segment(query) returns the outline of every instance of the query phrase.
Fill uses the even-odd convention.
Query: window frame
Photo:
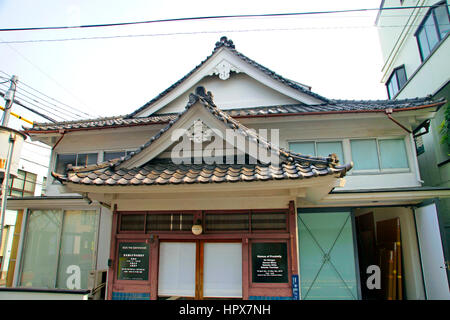
[[[355,168],[352,169],[352,175],[360,175],[375,174],[398,173],[408,173],[412,171],[411,166],[412,166],[409,155],[406,140],[405,142],[405,137],[399,136],[395,137],[394,136],[390,137],[375,137],[353,138],[349,138],[350,152],[351,161],[353,161],[351,141],[362,140],[375,140],[375,144],[377,149],[376,151],[378,160],[378,165],[379,169],[366,169],[358,170]],[[404,144],[405,150],[405,154],[408,168],[393,168],[383,169],[381,161],[381,154],[379,142],[381,140],[402,140]]]
[[[447,32],[446,36],[441,36],[439,24],[436,15],[435,10],[442,6],[446,7],[447,16],[450,22],[450,14],[447,6],[447,2],[448,1],[444,0],[432,6],[427,12],[421,22],[417,30],[414,35],[418,46],[420,58],[422,63],[423,62],[432,55],[434,51],[438,46],[447,36],[450,32]],[[434,30],[436,34],[438,40],[434,46],[430,50],[427,56],[424,57],[421,43],[419,39],[419,36],[424,29],[425,23],[428,19],[431,14],[434,24]],[[427,44],[429,47],[428,35],[427,37]]]
[[[59,173],[61,172],[57,172],[58,160],[58,156],[61,155],[75,155],[75,166],[77,166],[78,160],[78,155],[81,154],[97,154],[96,163],[98,163],[100,153],[97,151],[90,152],[88,151],[86,152],[69,152],[55,153],[54,163],[52,167],[55,172]],[[58,180],[57,181],[54,177],[52,180],[52,184],[57,184]],[[67,172],[64,172],[60,174],[64,174]],[[63,170],[66,171],[66,168]]]
[[[330,139],[310,140],[312,139],[304,140],[300,140],[296,139],[294,140],[287,140],[288,148],[288,150],[291,150],[290,144],[295,143],[314,143],[314,149],[315,155],[311,155],[311,156],[318,157],[324,157],[322,156],[317,156],[318,147],[317,146],[318,143],[337,142],[341,143],[342,153],[343,159],[339,159],[340,164],[345,163],[346,158],[344,144],[344,140],[342,139]],[[328,158],[328,155],[324,156]]]
[[[405,65],[404,64],[400,66],[399,66],[394,69],[393,70],[390,76],[386,82],[386,84],[385,84],[388,96],[388,99],[393,99],[403,88],[408,81]],[[392,80],[395,80],[397,84],[397,91],[391,95],[389,88],[390,85]],[[405,77],[405,82],[401,85],[400,85],[398,73],[401,70],[403,70]]]
[[[101,218],[101,213],[99,209],[88,208],[75,206],[71,206],[66,208],[55,208],[39,207],[26,209],[25,236],[28,235],[30,220],[33,211],[44,211],[53,210],[61,212],[61,225],[58,231],[58,237],[56,242],[56,246],[58,255],[56,260],[54,284],[54,288],[49,289],[61,289],[61,288],[57,288],[59,273],[60,275],[60,264],[63,240],[64,222],[67,211],[91,211],[95,212],[96,218],[96,227],[94,230],[94,242],[95,240],[93,251],[92,267],[95,268],[98,262],[99,242]],[[22,280],[24,269],[24,265],[26,249],[29,244],[30,239],[26,236],[23,239],[23,249],[20,254],[18,278],[18,287],[23,287]],[[62,288],[64,290],[72,290],[70,289]],[[30,287],[33,288],[40,288],[38,287]]]
[[[8,188],[8,196],[15,197],[17,196],[13,195],[12,196],[12,191],[19,192],[21,193],[21,197],[30,196],[34,196],[36,189],[38,175],[35,173],[29,172],[25,170],[19,169],[17,170],[25,173],[25,175],[23,181],[23,186],[20,190],[20,188],[14,188],[14,180],[23,180],[17,176],[18,177],[10,175],[12,176],[11,177]],[[33,187],[33,191],[28,191],[24,188],[27,182],[32,183]],[[34,182],[27,180],[28,175],[32,175],[36,176],[35,180]]]
[[[105,153],[116,153],[123,152],[123,155],[121,156],[126,156],[130,153],[136,151],[136,149],[110,149],[112,150],[106,149],[101,151],[102,156],[102,160],[104,163],[105,159]],[[115,159],[117,158],[113,158],[110,160]],[[99,153],[100,155],[100,152]]]

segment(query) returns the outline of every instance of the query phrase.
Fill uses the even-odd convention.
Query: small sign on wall
[[[287,244],[280,242],[268,243],[264,242],[252,243],[252,281],[255,283],[288,283]]]
[[[119,242],[118,263],[118,280],[148,280],[149,268],[149,244],[141,242]]]

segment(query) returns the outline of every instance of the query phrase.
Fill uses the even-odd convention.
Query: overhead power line
[[[279,28],[270,28],[248,29],[235,29],[221,30],[203,31],[181,32],[155,33],[147,34],[138,34],[118,35],[102,36],[80,37],[67,38],[45,39],[23,40],[4,41],[0,41],[0,44],[15,44],[34,43],[57,42],[91,40],[100,40],[113,39],[128,38],[151,37],[182,35],[214,34],[231,33],[259,32],[278,31],[316,30],[325,30],[348,29],[371,29],[375,26],[340,26],[318,27],[301,27]],[[405,28],[404,24],[400,25],[391,25],[379,26],[376,28]]]
[[[43,111],[53,115],[63,120],[76,119],[81,118],[83,117],[78,117],[64,110],[62,110],[57,106],[54,107],[49,105],[45,102],[41,101],[29,96],[29,95],[22,92],[22,90],[16,90],[16,94],[18,98],[27,103]]]
[[[14,103],[36,114],[42,117],[43,118],[48,120],[54,123],[59,122],[50,117],[25,105],[19,101],[18,102],[15,98],[14,101]],[[4,92],[0,91],[0,96],[4,97]]]
[[[55,107],[61,109],[61,113],[68,115],[73,118],[79,117],[80,118],[85,118],[87,117],[92,118],[93,116],[83,111],[72,106],[66,104],[54,98],[49,96],[42,92],[21,81],[20,80],[17,86],[17,91],[21,94],[36,102],[42,103],[50,108],[56,110],[52,108]],[[22,85],[33,91],[33,93],[23,88]],[[10,76],[6,72],[0,70],[0,73]],[[36,101],[36,98],[40,100]]]
[[[76,26],[54,26],[34,27],[0,28],[0,32],[29,31],[50,30],[86,29],[95,28],[114,27],[134,25],[162,23],[186,21],[211,20],[224,19],[249,18],[280,17],[300,16],[309,15],[330,14],[347,13],[362,12],[377,11],[400,10],[430,8],[434,6],[403,6],[399,7],[373,8],[350,9],[344,10],[315,11],[303,12],[281,13],[255,14],[224,15],[191,17],[174,18],[139,21],[125,22],[98,24],[91,24]]]

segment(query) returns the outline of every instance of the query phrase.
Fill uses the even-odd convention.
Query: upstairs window
[[[289,143],[289,149],[294,152],[304,155],[327,157],[333,153],[337,155],[340,163],[344,163],[344,159],[342,143],[341,141],[326,141],[316,142],[313,141],[309,142],[293,142]]]
[[[133,151],[119,150],[121,151],[106,151],[104,152],[103,161],[108,161],[114,159],[120,158],[127,155]]]
[[[75,166],[84,166],[98,163],[97,162],[98,154],[96,153],[80,153],[78,154],[58,154],[57,156],[55,170],[57,173],[64,174],[66,173],[67,165],[71,164]]]
[[[443,40],[450,29],[450,18],[448,9],[446,1],[444,1],[431,8],[426,15],[419,27],[415,35],[417,40],[422,61],[424,61],[430,54],[435,47],[439,43]]]
[[[354,163],[354,172],[372,172],[376,173],[382,171],[386,172],[393,171],[405,170],[409,169],[407,154],[405,144],[403,139],[356,139],[354,140],[350,140],[351,148],[352,160]]]
[[[404,65],[394,69],[394,70],[391,75],[386,84],[389,99],[391,99],[402,89],[405,84],[407,80],[405,69]]]

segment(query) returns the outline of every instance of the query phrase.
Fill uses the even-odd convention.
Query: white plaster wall
[[[411,98],[409,97],[424,96],[436,93],[437,90],[450,79],[450,37],[447,37],[439,46],[438,50],[435,51],[421,67],[398,95],[396,99]],[[415,45],[416,49],[414,49],[414,44],[410,42],[412,48],[405,48],[405,54],[400,55],[398,59],[408,59],[405,65],[409,66],[409,71],[407,68],[407,75],[411,76],[412,74],[419,65],[417,65],[417,59],[414,58],[415,53],[409,54],[411,55],[406,54],[406,50],[413,52],[418,52],[417,44]]]
[[[423,300],[425,299],[420,258],[413,212],[410,208],[402,207],[385,207],[381,208],[364,208],[355,210],[355,215],[358,216],[373,211],[375,223],[375,229],[377,221],[387,220],[398,217],[400,218],[402,252],[404,271],[404,275],[406,294],[406,298],[409,300]]]
[[[386,61],[394,48],[399,38],[402,34],[406,34],[408,27],[400,27],[406,25],[413,11],[412,9],[403,9],[401,10],[386,10],[381,13],[378,19],[377,23],[382,52],[384,61]],[[403,0],[403,6],[408,7],[422,5],[422,3],[428,1],[420,0]],[[384,8],[395,7],[400,6],[400,0],[384,0]]]
[[[276,91],[266,86],[245,74],[241,73],[231,73],[230,77],[226,80],[222,80],[217,76],[208,76],[204,78],[172,102],[157,112],[159,114],[176,112],[180,112],[184,110],[189,98],[189,94],[195,92],[196,87],[203,86],[208,91],[212,91],[214,102],[220,109],[242,108],[288,104],[298,104],[299,102]]]

